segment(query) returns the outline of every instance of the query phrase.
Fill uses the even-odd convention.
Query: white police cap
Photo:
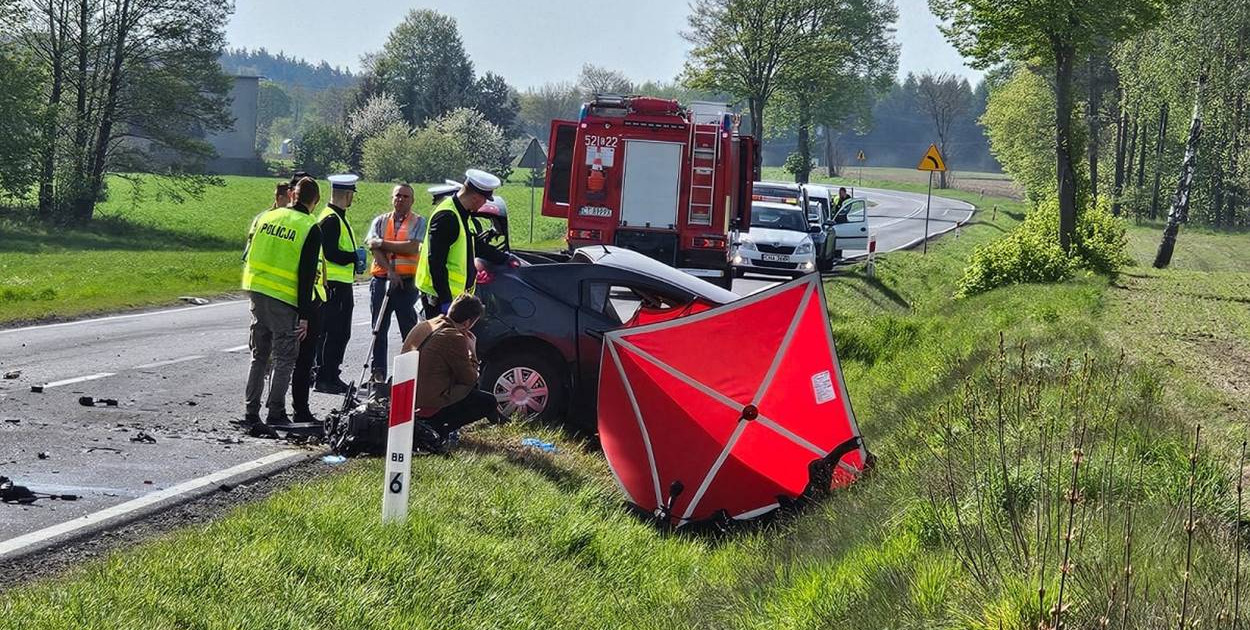
[[[502,185],[501,179],[485,171],[474,169],[470,169],[465,172],[466,181],[466,185],[475,191],[481,194],[489,200],[494,200],[493,192]]]
[[[327,178],[334,190],[348,190],[355,191],[357,182],[359,181],[359,176],[351,174],[341,174],[337,175],[332,175]]]
[[[462,184],[454,182],[448,182],[448,183],[432,186],[427,188],[427,192],[432,196],[436,198],[452,194],[460,190]]]

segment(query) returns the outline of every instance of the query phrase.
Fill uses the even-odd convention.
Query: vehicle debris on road
[[[136,435],[130,438],[130,442],[141,443],[154,444],[158,441],[152,436],[144,431],[140,430]]]
[[[22,372],[19,370],[12,370],[14,371],[9,371],[4,374],[3,378],[7,380],[13,380],[21,377]]]
[[[114,399],[96,398],[89,396],[81,396],[78,401],[80,405],[89,407],[96,406],[102,406],[115,407],[119,406],[118,400]]]

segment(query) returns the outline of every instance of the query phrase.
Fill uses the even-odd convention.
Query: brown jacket
[[[461,333],[444,315],[417,324],[410,332],[404,343],[402,353],[420,350],[420,355],[416,388],[416,408],[441,408],[462,400],[477,387],[479,364],[475,351],[476,339],[470,334]]]

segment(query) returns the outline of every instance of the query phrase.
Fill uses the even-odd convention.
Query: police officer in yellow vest
[[[442,201],[431,214],[427,237],[420,256],[416,276],[417,287],[422,291],[423,310],[427,319],[446,313],[453,299],[462,293],[474,293],[476,281],[475,259],[480,256],[494,264],[506,264],[510,260],[508,256],[488,247],[479,247],[475,239],[476,233],[471,226],[470,215],[492,200],[494,191],[502,185],[499,178],[485,171],[470,169],[465,173],[466,178],[458,193]]]
[[[323,330],[316,349],[316,391],[333,394],[341,394],[347,392],[347,385],[340,377],[342,361],[350,338],[354,303],[353,285],[356,274],[364,272],[365,250],[359,244],[345,214],[353,202],[358,176],[348,174],[329,176],[333,193],[330,203],[320,214],[319,221],[324,240],[323,246],[327,265],[327,299],[322,311]]]
[[[271,210],[259,218],[244,265],[242,288],[248,292],[252,317],[250,332],[251,361],[245,393],[245,415],[242,424],[252,436],[277,437],[271,425],[291,423],[285,408],[285,399],[297,358],[299,344],[308,334],[321,258],[322,238],[320,228],[309,212],[320,200],[320,192],[315,180],[304,178],[297,183],[292,204],[288,207]],[[258,415],[267,374],[271,387],[266,403],[268,413],[264,423]]]
[[[372,321],[378,327],[371,356],[372,378],[374,382],[385,382],[388,362],[387,340],[392,312],[398,320],[401,339],[405,339],[418,320],[415,305],[420,294],[415,285],[415,277],[421,245],[425,237],[426,226],[424,217],[412,212],[414,201],[414,189],[405,183],[394,187],[392,193],[392,210],[373,219],[365,244],[371,251],[373,259],[370,287]]]

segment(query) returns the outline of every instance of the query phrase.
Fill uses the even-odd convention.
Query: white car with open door
[[[731,259],[736,276],[751,272],[796,277],[816,271],[816,259],[812,233],[820,228],[809,223],[803,209],[796,205],[781,203],[756,201],[752,206],[750,229],[748,233],[739,235],[731,250]]]
[[[870,232],[866,199],[853,197],[845,200],[837,210],[831,226],[836,234],[836,249],[835,254],[838,258],[842,258],[850,251],[867,251]]]

